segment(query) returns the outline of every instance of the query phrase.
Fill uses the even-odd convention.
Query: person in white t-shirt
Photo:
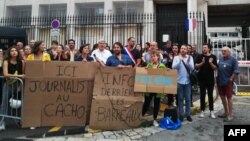
[[[93,57],[95,61],[96,61],[102,64],[103,65],[105,65],[108,58],[108,57],[112,56],[111,52],[110,51],[105,49],[106,45],[106,44],[105,40],[99,40],[98,43],[98,48],[92,52],[91,57]]]

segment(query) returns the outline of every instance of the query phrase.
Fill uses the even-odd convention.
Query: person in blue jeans
[[[191,122],[192,121],[191,114],[191,109],[190,111],[191,103],[191,86],[189,76],[189,72],[187,71],[191,71],[194,69],[194,65],[192,56],[188,55],[187,56],[188,49],[186,45],[182,45],[180,50],[180,54],[179,55],[174,57],[173,63],[172,65],[172,69],[177,69],[178,73],[177,84],[178,82],[177,88],[178,102],[178,106],[180,118],[181,121],[183,121],[185,116],[184,115],[184,106],[183,102],[185,99],[186,110],[185,108],[186,116],[187,120]],[[187,70],[186,68],[187,66]]]

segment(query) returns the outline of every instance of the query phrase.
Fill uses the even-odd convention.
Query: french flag
[[[190,32],[194,31],[197,25],[197,23],[196,19],[186,19],[185,22],[185,26],[186,30]]]

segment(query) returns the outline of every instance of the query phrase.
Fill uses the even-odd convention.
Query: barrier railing
[[[237,78],[235,82],[236,82],[237,92],[236,94],[239,95],[250,95],[250,61],[238,61],[240,70],[240,73]]]
[[[6,78],[2,76],[0,76],[0,87],[2,92],[0,96],[1,96],[0,107],[0,124],[2,129],[5,129],[5,118],[7,118],[14,119],[17,124],[19,125],[20,121],[22,118],[22,109],[23,99],[23,95],[24,89],[23,91],[24,85],[22,79],[16,77]]]
[[[245,61],[250,60],[250,53],[249,49],[250,45],[250,38],[210,38],[210,43],[212,47],[212,53],[217,56],[217,58],[221,57],[221,48],[226,46],[230,48],[231,48],[231,52],[234,57],[237,58],[238,61]]]
[[[240,73],[237,78],[234,84],[234,93],[237,95],[250,95],[250,60],[250,49],[249,51],[250,43],[250,38],[210,38],[210,43],[213,48],[212,49],[212,53],[218,57],[216,58],[220,58],[222,56],[221,51],[222,47],[228,46],[227,47],[231,48],[231,55],[235,57],[238,61],[238,62],[240,69]]]

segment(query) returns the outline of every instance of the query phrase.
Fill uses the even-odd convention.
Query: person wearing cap
[[[129,57],[128,55],[124,54],[121,53],[123,48],[121,43],[119,42],[117,42],[113,44],[113,48],[114,54],[107,59],[106,66],[119,67],[132,67],[133,63]]]

